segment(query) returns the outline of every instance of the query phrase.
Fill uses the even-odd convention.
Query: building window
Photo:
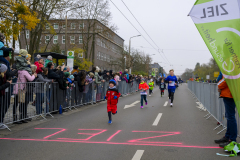
[[[50,28],[49,24],[46,24],[46,29],[50,29]]]
[[[102,40],[102,47],[105,48],[106,48],[105,40]]]
[[[29,45],[26,45],[26,50],[29,50]]]
[[[101,46],[101,41],[98,37],[97,39],[97,45],[100,46]]]
[[[61,54],[65,55],[65,51],[63,50],[62,49]]]
[[[63,23],[62,28],[65,29],[66,25],[64,24]]]
[[[70,36],[70,44],[75,44],[75,36]]]
[[[104,61],[106,61],[106,54],[104,54]]]
[[[54,29],[59,29],[59,24],[55,23],[54,25]]]
[[[101,53],[101,60],[103,60],[103,53]]]
[[[110,57],[111,56],[107,55],[107,62],[110,62]]]
[[[84,23],[83,23],[79,25],[79,29],[84,29]]]
[[[62,38],[62,44],[65,44],[65,35],[63,35]]]
[[[26,38],[29,39],[29,30],[26,30]]]
[[[83,36],[82,33],[79,37],[79,44],[83,44]]]
[[[41,35],[39,42],[39,44],[41,44],[42,38],[42,37]]]
[[[76,29],[76,23],[71,23],[71,29]]]
[[[50,36],[48,35],[46,36],[45,37],[45,43],[49,43],[50,39]]]
[[[54,35],[53,42],[55,44],[59,43],[58,42],[58,35]]]

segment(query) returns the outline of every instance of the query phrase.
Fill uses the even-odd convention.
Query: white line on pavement
[[[144,150],[137,150],[133,158],[131,159],[134,160],[140,160],[144,152]]]
[[[166,101],[164,105],[165,108],[168,104],[168,101]]]
[[[162,116],[162,113],[159,113],[153,124],[153,126],[157,126]]]

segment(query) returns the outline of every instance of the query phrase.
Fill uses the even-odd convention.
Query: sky
[[[115,4],[131,22],[149,42],[149,43],[142,37],[133,38],[131,42],[131,46],[152,56],[153,62],[159,63],[167,72],[171,69],[174,69],[176,75],[181,75],[187,67],[193,69],[198,61],[201,64],[208,63],[211,57],[212,57],[199,33],[190,17],[188,15],[196,0],[127,0],[123,0],[128,7],[152,39],[153,43],[131,14],[123,4],[122,0],[112,0]],[[117,34],[125,40],[125,45],[129,45],[129,38],[133,36],[139,35],[139,32],[134,28],[114,5],[110,1],[110,10],[112,14],[112,21],[118,28]],[[157,51],[152,47],[158,48],[163,50],[165,56]]]

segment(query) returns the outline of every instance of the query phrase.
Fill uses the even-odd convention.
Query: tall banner
[[[162,77],[162,73],[159,73],[159,76]]]
[[[165,73],[163,74],[164,78],[166,78],[166,74]]]
[[[197,28],[211,53],[218,65],[229,87],[232,94],[238,110],[240,116],[240,93],[239,95],[240,87],[240,58],[239,60],[240,52],[240,0],[197,0],[194,5],[189,15],[190,15]]]
[[[67,54],[67,66],[71,67],[70,68],[70,72],[71,71],[73,70],[74,62],[74,51],[68,51]]]

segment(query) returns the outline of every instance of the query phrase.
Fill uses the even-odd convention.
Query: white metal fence
[[[73,86],[66,90],[61,90],[58,83],[29,82],[27,83],[13,83],[10,87],[3,91],[1,91],[0,102],[0,123],[2,124],[10,130],[8,127],[9,124],[32,120],[32,118],[41,118],[45,119],[48,117],[53,118],[53,114],[59,111],[60,105],[63,109],[67,109],[71,110],[83,105],[92,104],[101,101],[103,101],[107,91],[109,82],[102,82],[101,84],[97,84],[94,82],[84,87],[84,91],[80,93],[78,83],[76,81]],[[126,95],[138,91],[138,84],[135,80],[131,83],[127,83],[124,81],[118,82],[117,88],[122,95]]]
[[[222,98],[219,98],[218,86],[214,83],[204,83],[192,81],[188,81],[188,87],[191,92],[195,98],[199,101],[200,108],[200,110],[207,110],[208,112],[209,113],[205,116],[207,120],[208,119],[211,117],[212,117],[218,121],[216,122],[219,122],[217,127],[213,129],[215,130],[220,127],[223,129],[216,134],[219,134],[225,130],[227,129],[227,120],[225,116],[225,107]],[[238,134],[240,130],[240,120],[239,115],[236,111],[236,117],[238,125]]]

